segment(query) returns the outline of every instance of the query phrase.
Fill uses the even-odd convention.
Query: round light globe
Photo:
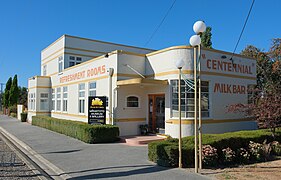
[[[191,35],[190,41],[189,41],[191,46],[197,46],[201,44],[201,39],[199,35],[193,35],[192,37]]]
[[[196,34],[202,33],[206,30],[206,26],[204,22],[202,21],[198,21],[194,23],[196,24],[193,25],[193,29]]]
[[[179,61],[178,59],[175,63],[176,67],[179,69],[181,69],[184,65],[185,64],[183,60],[181,58]]]

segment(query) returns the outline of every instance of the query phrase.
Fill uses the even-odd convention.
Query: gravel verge
[[[15,152],[15,150],[12,150],[3,140],[1,136],[0,137],[0,179],[3,180],[39,180],[39,179],[29,167],[19,158]]]

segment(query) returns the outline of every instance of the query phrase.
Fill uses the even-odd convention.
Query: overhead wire
[[[236,52],[236,50],[240,41],[245,28],[247,23],[252,10],[253,6],[255,2],[255,0],[252,0],[252,3],[248,12],[248,14],[245,21],[241,32],[237,42],[235,46],[234,50],[230,59],[231,61],[233,57],[235,52]]]
[[[153,33],[151,35],[147,41],[144,45],[145,48],[150,42],[161,26],[165,20],[172,9],[177,0],[174,0],[170,7],[161,21],[155,29]]]

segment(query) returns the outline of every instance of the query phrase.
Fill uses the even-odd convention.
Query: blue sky
[[[162,19],[174,0],[57,0],[11,0],[7,1],[1,0],[0,5],[0,82],[5,83],[9,77],[18,73],[19,85],[23,86],[27,86],[27,79],[35,75],[40,75],[40,52],[51,43],[64,34],[130,45],[143,47],[151,35]],[[160,49],[176,45],[181,45],[188,44],[190,36],[194,34],[192,27],[195,21],[200,20],[204,20],[208,26],[212,27],[212,37],[213,47],[217,49],[232,52],[237,41],[252,1],[253,0],[177,0],[173,8],[163,24],[146,48]],[[256,0],[249,20],[239,45],[236,52],[239,53],[246,45],[251,44],[256,46],[262,49],[267,50],[270,46],[272,38],[281,37],[280,11],[281,7],[281,1],[277,0]]]

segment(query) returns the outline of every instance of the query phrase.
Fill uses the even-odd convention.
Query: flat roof
[[[114,45],[127,47],[131,48],[135,48],[145,50],[155,51],[157,50],[146,48],[145,48],[134,46],[127,45],[115,43],[103,41],[90,39],[88,38],[86,38],[75,36],[65,34],[61,36],[56,40],[41,51],[42,52],[43,52],[53,45],[60,40],[65,37],[75,38],[78,39],[90,41],[94,42],[98,42],[101,43]]]

